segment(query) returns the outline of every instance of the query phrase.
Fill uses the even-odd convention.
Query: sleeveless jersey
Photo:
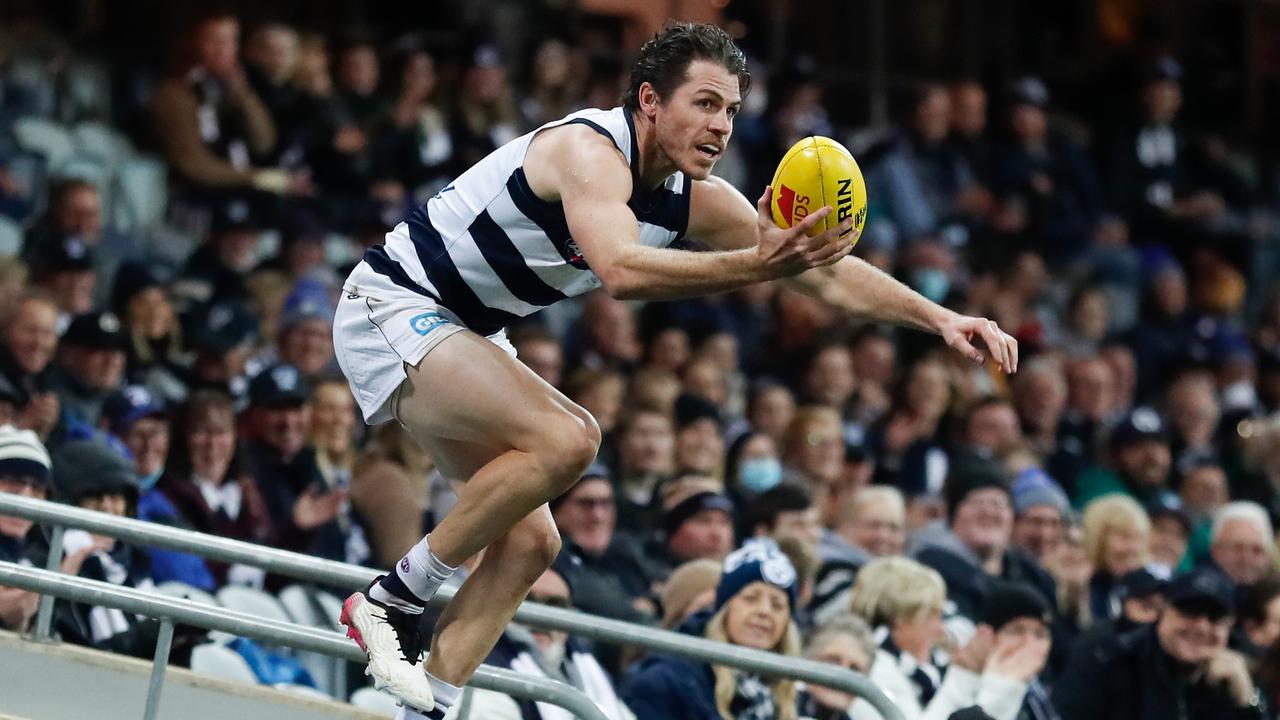
[[[502,145],[413,212],[386,236],[385,244],[368,249],[363,259],[372,269],[403,288],[434,298],[473,331],[486,336],[521,318],[568,297],[579,295],[601,286],[569,232],[561,203],[541,200],[530,189],[523,166],[528,145],[538,131],[566,124],[583,124],[610,139],[626,159],[632,171],[633,193],[628,203],[639,223],[639,242],[651,247],[666,247],[684,237],[689,217],[690,179],[678,171],[656,189],[642,188],[638,176],[638,148],[631,111],[621,107],[610,110],[584,109]]]

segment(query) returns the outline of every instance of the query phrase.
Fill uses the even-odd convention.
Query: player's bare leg
[[[411,369],[395,401],[396,417],[434,454],[448,475],[469,478],[456,505],[438,528],[403,559],[398,569],[363,595],[352,596],[361,628],[353,628],[353,638],[380,633],[383,660],[375,663],[375,647],[368,647],[371,674],[392,677],[384,682],[408,703],[427,710],[435,703],[421,682],[403,688],[407,664],[396,660],[397,651],[408,661],[402,630],[393,633],[400,646],[389,641],[388,625],[409,626],[402,615],[432,596],[454,567],[500,539],[493,549],[493,559],[482,562],[444,616],[431,656],[430,678],[437,695],[465,682],[489,651],[534,581],[554,558],[560,541],[544,505],[567,489],[594,458],[599,442],[599,429],[588,415],[487,339],[464,331],[448,338]]]

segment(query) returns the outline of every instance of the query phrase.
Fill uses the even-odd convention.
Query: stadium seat
[[[51,167],[58,167],[74,155],[75,147],[70,135],[62,125],[47,119],[36,117],[24,117],[14,122],[13,133],[20,147],[43,156]]]
[[[127,139],[117,131],[104,124],[95,122],[83,122],[71,129],[71,136],[78,153],[95,158],[109,168],[113,168],[132,154],[132,149]]]
[[[13,256],[18,254],[21,250],[23,242],[23,234],[21,226],[10,218],[0,215],[0,256]]]
[[[357,690],[350,696],[350,703],[357,708],[386,715],[388,717],[394,717],[398,712],[399,704],[396,698],[384,692],[371,687],[365,687]]]
[[[177,581],[167,581],[156,586],[155,591],[159,594],[189,600],[199,604],[211,606],[219,606],[218,600],[212,595],[200,589],[185,583]]]
[[[216,596],[219,604],[227,609],[252,615],[274,621],[285,623],[291,622],[291,618],[277,598],[263,591],[241,586],[228,586],[219,590]]]
[[[115,168],[118,187],[113,214],[116,227],[121,230],[148,230],[156,227],[164,220],[167,206],[167,172],[163,163],[154,157],[128,157]]]
[[[310,592],[305,586],[298,584],[292,584],[281,590],[278,594],[279,601],[289,615],[293,622],[312,627],[329,627],[328,623],[321,623],[317,604],[312,600]]]
[[[315,596],[316,601],[322,609],[323,615],[316,626],[336,630],[340,628],[339,619],[342,609],[342,600],[332,594],[322,591],[316,591]]]
[[[235,651],[218,644],[203,644],[192,649],[190,668],[193,672],[204,675],[249,684],[258,684],[257,677],[246,661]]]

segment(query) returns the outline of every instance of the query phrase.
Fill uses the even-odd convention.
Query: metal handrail
[[[341,633],[271,620],[218,607],[205,606],[194,602],[7,562],[0,562],[0,584],[81,603],[117,608],[124,611],[161,619],[165,623],[157,652],[157,665],[167,662],[173,624],[182,624],[249,637],[354,662],[365,662],[365,654]],[[561,706],[583,720],[609,720],[602,710],[584,694],[566,684],[489,666],[480,666],[469,684],[476,687]],[[153,680],[152,693],[148,698],[148,711],[153,715],[158,705],[158,683]],[[162,670],[156,673],[163,678]]]
[[[557,630],[604,643],[636,646],[701,662],[732,667],[771,677],[790,678],[847,692],[866,699],[886,720],[904,719],[896,705],[865,675],[835,665],[781,655],[535,603],[525,603],[516,611],[515,620],[526,625]],[[251,565],[276,574],[352,590],[367,586],[379,573],[371,569],[249,543],[25,497],[0,493],[0,515],[17,516],[54,527],[72,526],[132,543],[185,552],[224,562]],[[454,590],[443,587],[431,603],[443,605],[453,598]],[[50,557],[50,569],[54,569],[54,557]]]

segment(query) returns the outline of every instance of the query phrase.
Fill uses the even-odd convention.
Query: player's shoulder
[[[579,123],[569,123],[546,129],[535,138],[528,150],[524,164],[525,173],[536,194],[550,201],[567,193],[575,194],[579,191],[591,190],[629,194],[632,180],[629,166],[625,157],[609,138],[587,125]]]

